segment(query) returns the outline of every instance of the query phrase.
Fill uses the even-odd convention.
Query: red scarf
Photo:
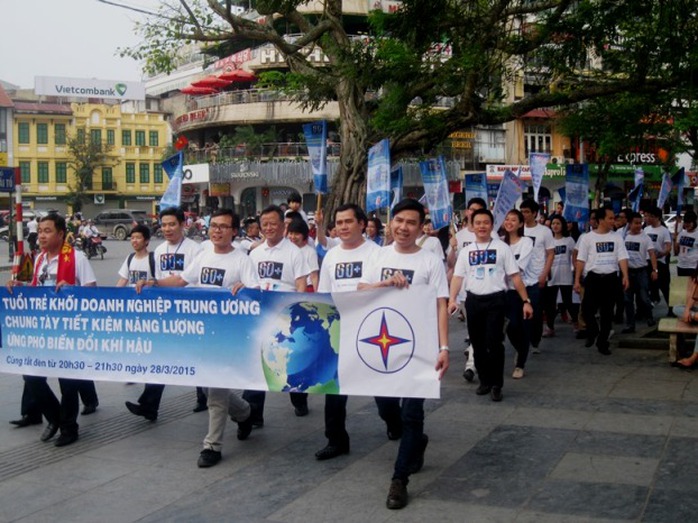
[[[76,284],[76,276],[75,278],[76,269],[75,252],[72,246],[66,243],[64,243],[59,254],[58,261],[58,265],[56,278],[56,282],[64,281],[71,285]],[[35,268],[31,285],[36,287],[38,284],[38,273],[43,261],[48,256],[44,250],[39,256],[36,261]]]

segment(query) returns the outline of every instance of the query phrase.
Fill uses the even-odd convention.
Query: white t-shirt
[[[475,232],[471,231],[466,227],[457,232],[455,237],[457,242],[457,255],[464,248],[470,244],[476,241],[476,237]],[[491,236],[493,239],[498,237],[495,231],[492,231]]]
[[[261,285],[262,290],[285,291],[296,291],[296,279],[307,276],[310,271],[299,248],[284,237],[275,247],[269,247],[267,240],[249,253],[250,258],[255,264]]]
[[[532,271],[540,277],[544,270],[547,256],[547,250],[554,250],[554,238],[551,229],[541,224],[537,224],[533,227],[524,227],[524,236],[531,238],[533,241],[533,251],[530,262]]]
[[[27,223],[28,234],[37,233],[38,233],[38,221],[34,218]]]
[[[575,242],[573,238],[569,237],[564,237],[557,239],[554,238],[554,258],[551,270],[551,276],[547,286],[557,286],[562,285],[564,286],[573,285],[572,253],[575,248]]]
[[[517,243],[509,245],[520,272],[525,286],[537,285],[538,281],[538,273],[533,272],[531,262],[533,250],[533,242],[530,238],[523,236]],[[514,286],[510,279],[508,279],[508,287],[510,290],[514,290]]]
[[[677,266],[684,269],[695,269],[698,263],[698,227],[692,232],[688,232],[682,229],[679,233],[677,239],[679,247],[678,259]]]
[[[430,236],[426,235],[422,235],[421,237],[417,239],[416,244],[421,248],[428,251],[432,252],[436,255],[443,260],[444,258],[444,252],[440,241],[435,237]]]
[[[148,280],[154,278],[155,274],[151,274],[150,261],[150,253],[147,253],[145,257],[141,258],[137,258],[134,254],[129,265],[129,257],[126,258],[122,264],[118,272],[119,277],[128,281],[127,285],[133,287],[140,280]]]
[[[56,286],[57,282],[58,259],[60,254],[50,259],[46,253],[41,253],[37,259],[37,264],[35,271],[38,286]],[[75,250],[75,286],[85,286],[96,282],[96,277],[90,264],[83,252]]]
[[[321,266],[319,279],[318,292],[344,292],[356,290],[359,282],[363,275],[364,265],[372,254],[382,248],[371,240],[365,240],[360,246],[353,249],[345,249],[341,245],[328,251]]]
[[[421,249],[413,253],[400,253],[395,250],[395,244],[380,248],[372,253],[364,268],[360,283],[375,283],[389,279],[398,271],[402,272],[410,285],[427,285],[435,287],[438,298],[448,298],[449,293],[445,270],[442,260],[432,252]]]
[[[654,250],[654,244],[648,235],[643,232],[636,235],[631,234],[628,232],[625,238],[625,246],[628,253],[628,266],[633,269],[642,268],[646,268],[648,264],[649,250]]]
[[[584,276],[592,271],[598,274],[610,274],[618,272],[618,264],[620,260],[628,259],[628,255],[622,238],[619,233],[611,232],[600,234],[595,231],[591,231],[580,237],[577,260],[585,262],[584,271]]]
[[[235,249],[228,253],[218,254],[211,250],[207,250],[195,258],[180,275],[188,284],[199,287],[216,288],[232,288],[235,283],[242,282],[247,288],[258,288],[260,284],[254,264],[242,250]]]
[[[655,252],[666,251],[668,243],[670,252],[671,240],[671,235],[669,231],[666,227],[662,226],[656,227],[648,226],[643,230],[650,238],[653,241]],[[657,256],[657,262],[666,264],[666,256]]]
[[[471,243],[459,253],[454,270],[454,275],[464,278],[466,291],[478,295],[486,295],[508,290],[507,277],[518,273],[519,269],[511,249],[507,244],[498,239],[493,239],[488,244],[475,242]]]
[[[190,239],[185,237],[177,244],[173,245],[166,241],[157,247],[154,252],[155,260],[156,279],[163,279],[169,276],[181,274],[200,253],[203,250],[200,244]]]
[[[309,274],[316,271],[319,271],[318,257],[317,252],[315,248],[310,246],[310,244],[307,244],[300,249],[307,267],[309,271]],[[307,285],[311,285],[312,283],[308,275],[307,281]]]

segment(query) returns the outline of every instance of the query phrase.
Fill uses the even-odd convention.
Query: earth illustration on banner
[[[265,325],[261,351],[263,370],[270,391],[326,393],[335,394],[339,392],[338,368],[340,315],[333,304],[302,301],[286,306]]]

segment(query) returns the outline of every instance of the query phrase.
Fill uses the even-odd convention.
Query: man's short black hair
[[[426,213],[424,207],[419,201],[410,198],[406,198],[397,203],[393,209],[391,213],[393,217],[402,212],[408,210],[416,211],[419,213],[420,221],[420,225],[424,224]]]
[[[645,212],[661,220],[663,216],[662,210],[658,207],[654,206],[655,207],[651,207]]]
[[[51,221],[54,225],[57,231],[62,231],[64,235],[64,239],[67,232],[66,220],[63,216],[56,212],[51,212],[39,219],[39,223],[47,221]]]
[[[290,203],[294,202],[298,203],[302,203],[302,199],[301,195],[297,192],[292,192],[287,198],[287,203]]]
[[[305,222],[302,215],[299,212],[295,211],[289,211],[291,210],[284,212],[284,219],[291,219],[292,221],[296,221],[300,220]]]
[[[642,219],[642,215],[638,212],[633,211],[629,211],[631,212],[626,214],[626,218],[629,223],[636,218]]]
[[[220,208],[213,212],[211,218],[223,216],[227,216],[231,217],[231,224],[234,230],[238,230],[240,226],[240,220],[238,216],[230,209],[224,208]]]
[[[472,216],[471,214],[471,219],[474,224],[475,217],[479,215],[487,215],[490,219],[491,222],[494,226],[494,218],[492,212],[485,208],[481,209],[479,209],[473,212]]]
[[[697,223],[698,219],[698,217],[696,213],[692,210],[688,210],[684,215],[683,219],[684,223],[689,222],[693,223]]]
[[[539,211],[540,207],[538,203],[533,199],[529,198],[530,199],[523,200],[519,207],[519,209],[526,209],[530,210],[535,216]]]
[[[472,204],[476,204],[481,206],[481,208],[487,208],[487,205],[484,199],[479,197],[474,197],[468,200],[466,208],[469,209]]]
[[[363,209],[359,205],[350,203],[346,203],[341,205],[335,209],[334,217],[334,221],[336,221],[337,214],[340,212],[350,211],[349,210],[353,211],[355,217],[358,222],[363,222],[364,227],[367,225],[368,219]]]
[[[244,223],[245,227],[246,227],[252,224],[256,224],[259,225],[259,221],[258,218],[254,217],[249,217],[245,219]]]
[[[267,214],[276,213],[278,216],[280,221],[283,222],[284,220],[284,213],[282,209],[278,206],[276,205],[271,205],[264,208],[261,212],[260,217],[265,215]]]
[[[177,206],[178,207],[171,207],[161,210],[159,214],[160,220],[165,216],[174,216],[180,224],[185,222],[185,215],[183,209]]]
[[[135,233],[139,233],[143,236],[144,240],[149,241],[151,237],[151,233],[150,228],[145,225],[142,224],[138,224],[131,229],[131,234]]]
[[[615,215],[612,208],[605,207],[601,207],[599,208],[594,210],[593,213],[594,218],[599,222],[605,219],[607,211],[609,211]]]

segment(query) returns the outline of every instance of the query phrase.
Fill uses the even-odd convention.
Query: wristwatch
[[[532,299],[528,298],[524,300],[524,303],[532,304],[531,300]]]
[[[445,351],[450,352],[450,349],[448,345],[443,345],[439,347],[439,351]]]

